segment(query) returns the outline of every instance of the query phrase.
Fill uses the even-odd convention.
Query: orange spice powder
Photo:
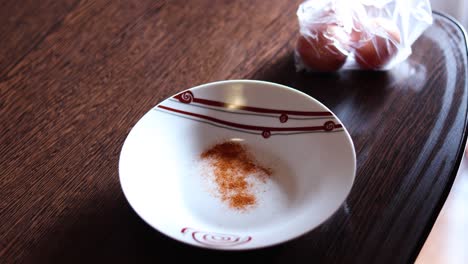
[[[200,156],[202,160],[208,160],[214,172],[214,181],[216,185],[222,201],[227,202],[231,208],[236,209],[243,210],[256,204],[257,200],[252,190],[252,184],[248,182],[248,177],[256,177],[265,183],[268,176],[271,176],[272,170],[259,165],[254,158],[249,152],[245,146],[237,142],[226,141],[215,145],[203,152]]]

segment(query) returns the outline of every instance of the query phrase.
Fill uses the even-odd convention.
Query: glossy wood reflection
[[[467,44],[459,27],[449,19],[435,14],[435,24],[416,42],[411,59],[390,72],[345,72],[334,74],[304,74],[294,72],[292,53],[297,27],[295,12],[300,1],[91,1],[6,1],[0,10],[0,87],[0,263],[20,261],[34,263],[67,262],[161,262],[165,259],[213,262],[243,262],[255,260],[270,262],[402,263],[414,260],[432,225],[447,195],[456,173],[464,145],[467,103]],[[129,207],[119,186],[117,165],[120,149],[129,130],[144,113],[163,99],[179,91],[205,82],[241,78],[267,80],[292,86],[315,97],[333,110],[349,130],[355,143],[358,161],[358,173],[352,192],[343,207],[322,226],[300,238],[276,247],[246,252],[218,252],[193,248],[171,240],[150,228]]]

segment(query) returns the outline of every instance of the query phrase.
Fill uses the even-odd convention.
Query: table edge
[[[456,161],[453,168],[448,181],[449,181],[445,186],[441,196],[436,204],[435,208],[432,212],[429,221],[423,230],[422,234],[413,250],[409,260],[412,263],[414,263],[426,241],[447,199],[459,170],[460,165],[464,155],[467,141],[467,128],[468,124],[467,113],[465,113],[465,119],[462,140],[460,143],[457,153]],[[464,39],[467,59],[468,59],[468,36],[467,32],[460,22],[453,17],[449,15],[442,12],[436,11],[432,11],[433,15],[441,17],[451,22],[461,30]],[[468,81],[465,84],[465,91],[468,92]],[[468,100],[466,103],[468,104]]]

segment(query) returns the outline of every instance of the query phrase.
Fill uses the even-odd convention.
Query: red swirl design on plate
[[[190,91],[185,91],[175,96],[174,98],[178,99],[180,102],[184,103],[189,104],[193,101],[194,97],[194,94]]]
[[[262,136],[265,138],[269,138],[271,136],[271,132],[267,130],[266,130],[262,132]]]
[[[283,113],[283,115],[282,113],[279,119],[281,123],[286,123],[288,120],[288,115]]]
[[[251,236],[240,237],[240,236],[225,234],[212,233],[208,232],[200,231],[185,227],[186,228],[182,228],[181,233],[186,234],[191,234],[192,238],[197,242],[201,244],[206,246],[217,247],[228,247],[237,246],[248,242],[252,240]]]
[[[327,121],[329,122],[325,122],[324,126],[324,130],[327,131],[332,131],[335,127],[335,123],[332,121]]]

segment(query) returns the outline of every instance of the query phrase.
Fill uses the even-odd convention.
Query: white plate
[[[121,152],[119,170],[122,189],[131,206],[152,227],[172,238],[196,246],[227,250],[250,249],[274,245],[297,237],[320,225],[338,209],[348,195],[354,181],[356,166],[355,150],[350,136],[337,117],[325,106],[310,96],[285,86],[261,81],[235,80],[205,84],[185,91],[160,103],[141,118],[128,135]],[[210,191],[200,166],[200,153],[222,140],[233,140],[248,146],[258,161],[273,170],[273,174],[257,195],[257,205],[242,211],[232,209]]]

